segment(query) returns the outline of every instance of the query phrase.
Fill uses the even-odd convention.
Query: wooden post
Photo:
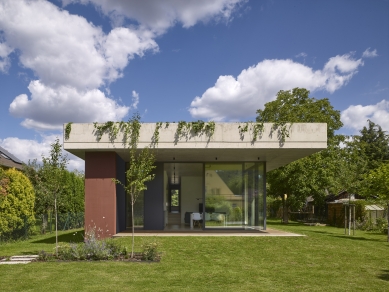
[[[353,235],[355,235],[355,210],[356,212],[355,207],[357,206],[353,205]]]
[[[348,227],[349,225],[348,231],[348,235],[352,235],[350,234],[351,228],[351,207],[349,203],[349,218]]]
[[[388,226],[388,236],[387,240],[389,243],[389,201],[387,207],[387,212]]]
[[[347,208],[345,203],[344,208],[344,215],[345,229],[345,236],[347,233]]]

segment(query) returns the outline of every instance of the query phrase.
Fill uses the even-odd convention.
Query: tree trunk
[[[56,255],[58,258],[58,235],[57,220],[57,199],[55,196],[55,216],[56,232]]]
[[[131,201],[132,217],[132,245],[131,258],[134,258],[134,201],[132,197]]]
[[[388,236],[387,240],[389,243],[389,201],[387,207],[387,212],[388,226],[387,230],[388,232]]]

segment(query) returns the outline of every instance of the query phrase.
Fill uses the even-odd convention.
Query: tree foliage
[[[65,169],[62,176],[62,187],[59,191],[58,200],[58,213],[75,213],[84,212],[84,174],[76,171],[72,172]],[[35,214],[48,214],[54,210],[54,198],[47,190],[42,165],[39,165],[36,160],[29,161],[27,165],[24,165],[23,172],[30,180],[34,188],[36,196],[34,210]]]
[[[368,169],[371,170],[376,168],[380,166],[383,161],[389,161],[389,137],[382,129],[379,125],[369,120],[368,121],[368,127],[364,127],[360,132],[360,136],[359,141],[364,152],[368,159]]]
[[[265,104],[265,109],[257,111],[257,122],[267,122],[274,123],[276,127],[284,127],[289,123],[327,123],[327,127],[328,149],[301,159],[279,168],[268,173],[267,180],[269,184],[268,194],[276,197],[288,194],[288,203],[292,208],[299,209],[305,201],[306,197],[313,195],[317,201],[322,201],[327,191],[334,183],[333,179],[336,168],[332,161],[340,155],[340,142],[345,138],[334,135],[336,131],[343,125],[340,119],[340,112],[333,108],[328,99],[317,99],[309,96],[309,91],[303,88],[294,88],[293,90],[279,91],[276,100]]]
[[[2,181],[0,189],[0,237],[5,238],[17,238],[26,235],[28,227],[34,225],[35,221],[34,212],[33,213],[35,196],[33,187],[28,178],[21,172],[15,169],[4,170],[0,168],[0,180]]]
[[[327,98],[321,99],[317,99],[313,97],[309,97],[309,90],[302,88],[295,88],[291,90],[282,90],[278,92],[276,100],[266,103],[264,109],[257,110],[256,122],[270,123],[274,123],[276,127],[282,127],[289,123],[299,123],[303,122],[308,123],[327,123],[327,135],[328,139],[332,139],[335,135],[335,131],[342,127],[343,125],[340,119],[340,112],[334,109]]]
[[[389,202],[389,163],[382,163],[379,167],[370,171],[366,176],[364,182],[364,186],[362,189],[362,193],[367,196],[370,195],[374,195],[378,197],[381,201]]]

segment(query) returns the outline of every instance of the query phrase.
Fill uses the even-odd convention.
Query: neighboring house
[[[23,162],[10,153],[6,150],[4,148],[0,147],[0,167],[2,167],[4,169],[11,168],[15,168],[21,170],[23,166]]]
[[[327,223],[331,225],[335,226],[344,227],[344,213],[345,205],[352,204],[356,204],[356,202],[365,200],[366,198],[361,196],[358,194],[350,194],[343,190],[336,195],[332,194],[327,196],[325,200],[327,204]],[[356,220],[362,220],[365,215],[375,224],[377,218],[386,218],[385,208],[379,205],[367,205],[363,204],[360,211],[357,207],[355,216]]]
[[[272,129],[272,124],[265,124],[262,136],[256,141],[252,141],[252,133],[239,134],[238,123],[216,123],[213,135],[189,135],[178,140],[176,134],[178,123],[170,123],[169,127],[162,127],[159,131],[159,141],[155,148],[156,162],[155,177],[139,200],[134,211],[143,220],[133,224],[147,230],[163,230],[169,227],[169,221],[184,225],[185,212],[199,212],[205,214],[201,227],[203,230],[212,228],[235,229],[252,229],[257,230],[266,229],[266,172],[327,148],[327,125],[322,123],[295,123],[289,128],[290,135],[282,144]],[[64,149],[80,158],[85,160],[85,226],[100,228],[106,237],[125,230],[131,226],[129,201],[122,187],[113,182],[112,177],[125,182],[126,166],[129,160],[128,150],[123,144],[123,137],[120,132],[113,142],[106,133],[100,140],[96,139],[96,132],[93,124],[73,124],[69,138],[64,140]],[[140,132],[138,148],[149,147],[156,127],[156,123],[143,123]],[[217,214],[226,215],[223,222],[212,220]],[[170,208],[173,193],[175,208]],[[177,204],[177,189],[179,199]]]

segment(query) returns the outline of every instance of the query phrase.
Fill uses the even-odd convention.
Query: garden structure
[[[195,222],[199,229],[234,229],[259,230],[266,229],[266,172],[319,151],[327,147],[327,125],[323,123],[295,123],[291,125],[287,136],[280,137],[280,132],[270,124],[264,124],[258,136],[252,131],[242,131],[239,123],[215,123],[212,133],[179,130],[179,123],[142,123],[140,131],[138,149],[152,147],[156,159],[154,172],[155,178],[147,184],[147,188],[139,198],[134,207],[134,222],[131,222],[131,206],[122,186],[112,181],[115,179],[125,183],[125,172],[128,167],[129,155],[123,132],[119,131],[113,135],[99,133],[96,129],[96,124],[71,124],[71,131],[64,131],[64,149],[85,160],[85,226],[95,226],[102,230],[102,236],[108,237],[125,230],[133,225],[144,230],[162,230],[173,227],[183,228],[188,221],[188,213],[201,213],[201,219]],[[159,131],[156,142],[156,130]],[[64,125],[65,130],[70,126]]]

